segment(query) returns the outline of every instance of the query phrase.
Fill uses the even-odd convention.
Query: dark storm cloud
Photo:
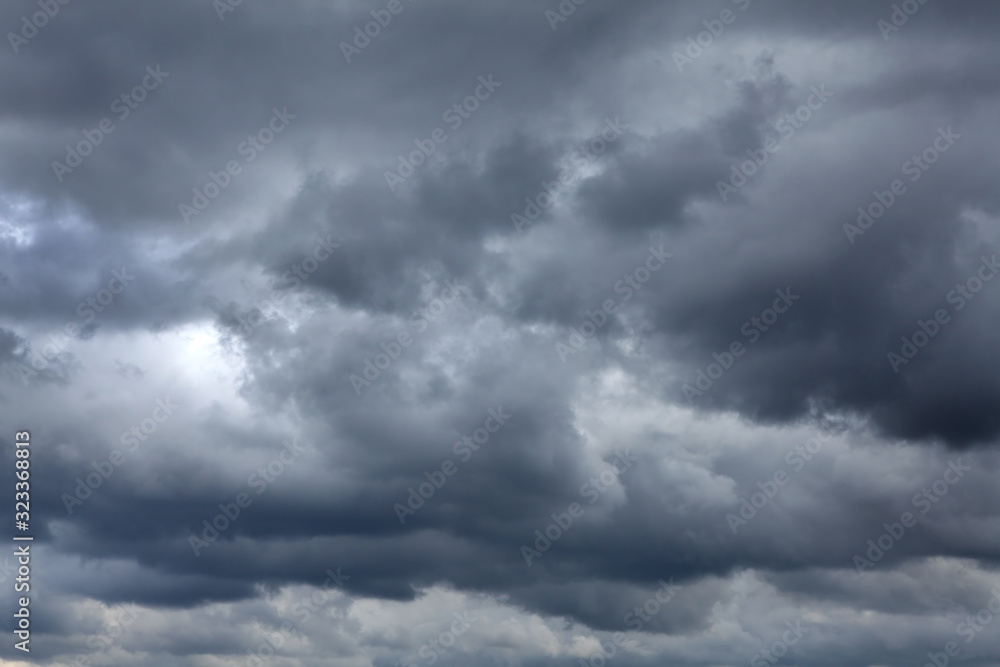
[[[826,228],[824,250],[806,250],[808,262],[793,254],[777,257],[772,245],[760,245],[733,261],[722,248],[711,249],[712,276],[706,280],[693,271],[687,283],[676,287],[656,315],[665,331],[701,341],[701,368],[736,340],[751,346],[745,357],[701,399],[704,404],[733,407],[761,417],[786,419],[805,414],[812,405],[870,415],[891,435],[917,439],[938,438],[956,447],[992,439],[998,433],[992,406],[1000,396],[990,370],[994,351],[970,331],[995,316],[997,300],[990,290],[996,246],[987,241],[964,248],[962,216],[971,210],[995,208],[995,204],[977,185],[983,166],[974,148],[966,154],[958,144],[916,185],[899,168],[936,139],[935,126],[931,124],[909,151],[865,178],[867,189],[846,187],[838,210],[808,208],[800,215]],[[842,227],[860,217],[856,207],[869,208],[875,192],[884,193],[895,178],[909,188],[869,233],[847,241]],[[941,308],[947,312],[947,324],[941,324],[919,358],[894,364],[888,353],[902,354],[901,336],[911,336]],[[789,288],[801,299],[771,327],[743,326],[770,306],[775,289]],[[773,243],[795,249],[806,235],[811,244],[815,234],[777,219],[771,221]],[[806,189],[828,187],[823,164],[813,163]],[[703,282],[723,280],[733,287],[711,297],[695,286]],[[755,216],[757,205],[739,206],[744,216]],[[758,259],[769,255],[771,264],[762,272]],[[761,234],[767,223],[748,224]]]
[[[393,664],[422,657],[466,605],[487,617],[437,658],[443,666],[486,657],[511,664],[579,664],[621,630],[635,642],[615,664],[746,664],[801,618],[814,629],[786,658],[800,664],[914,664],[955,638],[960,615],[984,608],[997,563],[994,441],[1000,430],[995,334],[1000,284],[979,272],[997,254],[995,8],[984,3],[927,1],[883,39],[893,3],[791,2],[486,4],[400,1],[401,10],[346,63],[343,47],[388,3],[241,3],[219,17],[216,2],[66,4],[26,43],[3,53],[0,152],[0,360],[5,370],[3,423],[33,428],[39,560],[52,563],[36,612],[47,663],[68,662],[99,628],[97,609],[135,600],[145,615],[105,657],[110,664],[184,664],[238,658],[294,618],[278,652],[292,664]],[[302,620],[293,605],[339,566],[349,575],[342,592]],[[673,57],[728,8],[736,17],[680,72]],[[649,600],[664,579],[682,590],[637,627],[629,614]],[[448,138],[397,184],[388,183],[440,127]],[[919,519],[876,558],[871,547],[907,511]],[[211,539],[205,529],[243,492],[253,501]],[[1000,648],[983,633],[965,652],[969,664],[987,664]],[[0,24],[16,31],[38,3],[13,3],[0,10]],[[670,256],[639,288],[621,289],[653,252]],[[258,493],[262,474],[291,440],[300,449]],[[474,449],[469,441],[493,413],[511,416]],[[911,356],[902,345],[934,319],[936,333]],[[864,228],[849,228],[874,201],[887,209]],[[66,154],[83,140],[98,144],[76,164]],[[767,157],[740,183],[731,180],[754,155]],[[178,405],[163,422],[150,416],[163,399]],[[807,458],[800,448],[819,432],[824,444]],[[734,341],[744,350],[715,377]],[[604,482],[624,450],[631,465]],[[114,449],[128,454],[102,477]],[[500,84],[476,99],[483,76]]]

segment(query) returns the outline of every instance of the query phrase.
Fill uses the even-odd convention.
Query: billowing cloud
[[[14,433],[30,431],[31,591],[16,592],[18,556],[0,557],[12,638],[20,594],[31,594],[30,655],[8,642],[0,652],[10,664],[311,665],[828,665],[996,664],[1000,650],[993,623],[1000,610],[998,514],[1000,363],[993,329],[1000,311],[998,251],[996,9],[984,3],[719,0],[713,3],[571,1],[498,5],[463,2],[175,2],[161,6],[45,0],[0,8],[9,50],[0,51],[0,143],[0,420],[7,428],[6,470],[15,470]]]

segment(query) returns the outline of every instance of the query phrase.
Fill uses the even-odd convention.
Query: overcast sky
[[[164,667],[659,666],[663,667],[1000,665],[1000,456],[1000,264],[999,6],[985,1],[736,0],[676,1],[263,0],[8,0],[0,14],[0,422],[6,442],[25,429],[32,437],[31,654],[16,650],[8,619],[1,663]],[[16,558],[0,555],[6,618],[12,619]],[[14,446],[4,448],[4,488],[13,494]]]

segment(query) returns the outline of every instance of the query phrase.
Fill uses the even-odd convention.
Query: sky
[[[19,541],[0,557],[5,622],[0,665],[179,667],[460,667],[642,667],[1000,665],[1000,501],[999,194],[1000,6],[967,0],[460,1],[456,0],[174,0],[166,2],[12,0],[0,13],[0,412],[8,534],[31,535],[29,591],[17,593]],[[30,432],[30,527],[15,529],[15,433]],[[30,643],[19,648],[14,615],[30,596]]]

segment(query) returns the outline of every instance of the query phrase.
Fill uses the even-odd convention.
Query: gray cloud
[[[5,645],[0,656],[39,663],[189,665],[257,659],[295,666],[501,663],[513,665],[642,664],[922,664],[955,641],[955,661],[991,666],[1000,652],[991,626],[1000,546],[994,536],[1000,388],[993,326],[1000,311],[996,186],[996,8],[981,2],[795,2],[474,4],[457,2],[312,3],[184,2],[140,8],[115,0],[92,6],[48,2],[4,6],[8,50],[2,52],[0,184],[0,422],[32,433],[32,656]],[[809,629],[779,660],[781,638],[795,622]],[[667,603],[649,603],[664,580],[680,587]],[[139,611],[126,628],[113,625],[129,604]],[[487,435],[490,414],[511,415]]]

